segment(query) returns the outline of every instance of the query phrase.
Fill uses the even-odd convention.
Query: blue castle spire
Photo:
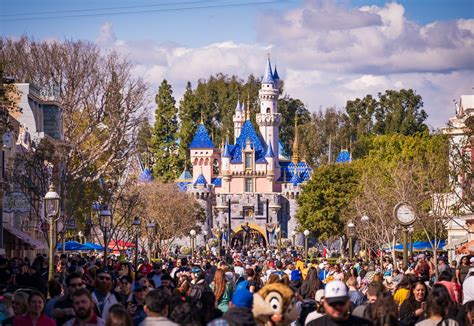
[[[213,148],[215,147],[203,123],[201,123],[198,128],[192,141],[189,146],[190,149],[201,148]]]
[[[269,55],[268,56],[267,61],[267,65],[265,73],[263,77],[262,83],[267,84],[274,84],[274,79]]]
[[[271,142],[270,142],[268,147],[267,150],[265,157],[273,158],[274,156],[274,154]]]
[[[204,176],[201,171],[201,173],[196,180],[194,184],[194,187],[201,186],[206,186],[207,184],[207,182]]]
[[[242,111],[242,106],[240,102],[240,101],[239,97],[238,99],[235,110],[236,112],[241,111]]]
[[[296,186],[302,183],[301,179],[296,171],[296,168],[290,181],[290,183],[291,183],[295,186]]]
[[[278,80],[280,79],[277,71],[277,66],[275,65],[274,69],[273,78],[276,82]]]
[[[223,153],[222,156],[223,157],[231,157],[230,152],[228,141],[226,140]]]

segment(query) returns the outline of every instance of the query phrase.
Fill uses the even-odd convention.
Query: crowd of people
[[[57,256],[54,279],[48,281],[47,256],[39,255],[32,261],[20,258],[0,259],[0,284],[3,293],[0,308],[1,325],[28,326],[64,326],[103,325],[118,326],[145,325],[211,325],[311,325],[421,325],[474,325],[474,257],[464,256],[458,261],[448,262],[443,255],[434,262],[432,258],[423,254],[410,258],[407,266],[388,257],[381,261],[377,259],[311,258],[305,262],[301,253],[290,249],[280,252],[275,248],[254,247],[239,249],[228,249],[218,257],[210,252],[200,251],[191,256],[172,255],[151,261],[142,257],[136,270],[131,262],[124,257],[109,257],[105,262],[94,255],[72,254]],[[270,311],[268,320],[262,321],[258,316],[261,310]],[[263,297],[278,287],[283,288],[280,295]]]

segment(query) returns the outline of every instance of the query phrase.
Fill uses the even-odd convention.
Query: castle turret
[[[265,158],[268,164],[267,165],[267,179],[272,180],[273,180],[275,173],[275,155],[273,151],[272,145],[271,141],[268,147],[265,157]]]
[[[241,132],[243,124],[245,121],[245,111],[244,113],[245,108],[243,103],[241,104],[239,98],[235,109],[235,113],[233,117],[234,127],[234,143],[235,143]]]
[[[279,83],[279,77],[277,72],[275,70],[276,76],[272,69],[269,56],[268,58],[266,70],[262,80],[261,88],[259,92],[260,110],[256,117],[257,125],[258,123],[260,132],[267,146],[271,143],[274,144],[279,144],[279,137],[278,132],[281,119],[281,114],[278,113],[277,105],[279,93],[278,85]],[[278,145],[273,148],[275,152],[275,167],[279,167],[278,158]]]
[[[198,128],[192,141],[189,147],[191,151],[190,155],[191,159],[191,163],[193,167],[193,174],[194,178],[198,178],[198,176],[202,174],[205,178],[205,179],[210,181],[214,177],[213,172],[213,166],[217,158],[218,161],[218,156],[215,151],[215,147],[203,123],[201,123]]]

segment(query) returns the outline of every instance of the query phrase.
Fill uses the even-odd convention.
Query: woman
[[[460,324],[458,322],[452,319],[446,318],[449,310],[453,304],[449,293],[445,286],[439,284],[435,284],[432,289],[427,299],[427,311],[428,317],[424,320],[416,324],[418,326],[434,326],[438,325],[449,326],[457,326]]]
[[[215,274],[214,279],[210,286],[215,296],[215,302],[218,309],[224,313],[229,309],[229,303],[232,297],[232,287],[231,283],[227,282],[224,270],[218,269]]]
[[[354,308],[364,303],[364,296],[358,289],[358,284],[356,278],[351,276],[347,281],[346,284],[348,288],[348,292],[349,300],[351,301]]]
[[[467,256],[463,256],[457,269],[456,270],[456,277],[458,281],[458,282],[461,286],[468,273],[470,266],[469,261],[469,257]]]
[[[249,284],[248,288],[251,293],[256,293],[260,289],[256,280],[255,279],[256,275],[255,270],[251,268],[247,268],[246,271],[248,286]]]
[[[13,295],[12,302],[13,316],[2,321],[2,326],[9,326],[14,325],[14,320],[23,315],[27,312],[28,306],[28,295],[25,291],[17,290]]]
[[[35,291],[29,295],[28,300],[28,309],[26,314],[22,316],[15,319],[13,323],[14,326],[55,326],[56,324],[54,320],[46,316],[43,311],[45,306],[45,299],[42,293]]]
[[[392,276],[393,266],[392,262],[391,261],[390,257],[385,257],[385,259],[383,265],[383,276],[385,277]]]
[[[145,298],[148,293],[148,288],[144,286],[137,281],[134,284],[133,290],[133,294],[128,302],[127,307],[127,312],[131,315],[134,325],[138,326],[146,317],[146,314],[144,310]]]
[[[129,313],[127,311],[122,304],[115,304],[110,307],[110,308],[108,316],[106,321],[105,326],[133,326],[133,322],[131,317]]]
[[[377,300],[372,304],[368,304],[366,313],[369,318],[372,322],[374,326],[398,326],[398,307],[392,296],[389,292],[382,292],[377,296]]]
[[[400,282],[396,287],[393,295],[394,299],[398,306],[399,308],[403,303],[409,296],[411,287],[411,283],[410,278],[406,275],[405,275]]]
[[[312,268],[309,269],[306,279],[302,282],[301,288],[299,289],[299,293],[303,298],[304,299],[309,299],[313,300],[317,291],[321,288],[321,283],[316,269],[312,267]]]
[[[425,283],[420,280],[413,285],[408,298],[402,304],[400,308],[400,326],[411,326],[421,321],[425,318],[426,305],[427,287]]]

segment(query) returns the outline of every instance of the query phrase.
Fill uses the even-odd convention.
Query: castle
[[[277,233],[283,238],[291,238],[298,225],[296,218],[297,206],[297,199],[301,191],[301,185],[311,178],[312,170],[304,159],[300,160],[298,154],[299,141],[296,131],[293,147],[293,155],[291,159],[286,156],[279,140],[279,128],[281,121],[281,115],[278,111],[278,103],[280,79],[276,67],[272,69],[269,57],[259,92],[259,111],[256,115],[258,132],[250,121],[250,108],[238,100],[233,118],[234,126],[234,137],[233,144],[226,141],[222,148],[215,147],[203,123],[199,125],[189,148],[192,167],[192,174],[186,169],[175,182],[181,190],[189,192],[199,201],[205,210],[207,218],[202,228],[209,234],[219,235],[222,231],[224,241],[231,245],[241,244],[244,230],[250,230],[250,240],[263,245],[274,244]],[[298,235],[298,244],[302,241],[302,237]],[[297,121],[295,116],[295,132],[297,129]]]

